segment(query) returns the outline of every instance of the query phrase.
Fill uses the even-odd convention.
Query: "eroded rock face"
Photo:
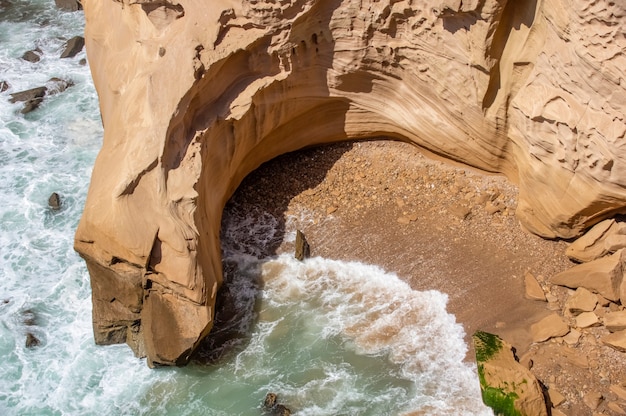
[[[95,334],[97,342],[128,342],[138,354],[147,354],[149,365],[184,363],[200,340],[210,331],[216,292],[222,280],[219,235],[222,207],[244,177],[263,162],[288,151],[334,141],[384,136],[411,142],[429,151],[487,171],[504,173],[521,187],[517,216],[526,228],[545,237],[572,237],[594,223],[623,209],[626,201],[626,153],[621,149],[626,133],[625,54],[626,40],[621,34],[626,13],[624,3],[575,0],[469,0],[379,1],[369,0],[217,1],[183,0],[84,0],[87,51],[99,96],[105,131],[103,147],[96,162],[85,210],[76,235],[76,248],[86,260],[92,277]]]

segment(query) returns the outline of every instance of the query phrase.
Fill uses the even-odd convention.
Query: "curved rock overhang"
[[[384,136],[410,142],[428,151],[483,170],[505,174],[521,188],[517,216],[526,229],[548,238],[571,238],[599,220],[623,211],[626,204],[625,96],[626,40],[621,36],[626,10],[617,2],[602,4],[579,0],[471,0],[377,1],[371,0],[213,1],[210,6],[199,0],[84,0],[88,57],[99,98],[105,134],[103,146],[95,164],[85,209],[76,234],[75,247],[88,264],[92,284],[94,333],[97,344],[127,342],[138,355],[147,355],[149,365],[183,364],[211,328],[216,294],[222,280],[219,233],[223,206],[245,176],[266,161],[286,152],[330,142]]]

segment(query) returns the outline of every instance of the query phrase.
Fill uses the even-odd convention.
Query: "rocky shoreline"
[[[427,157],[414,146],[398,142],[376,140],[367,142],[345,143],[306,150],[282,156],[267,163],[246,178],[233,198],[237,203],[261,208],[280,218],[298,218],[298,225],[307,235],[312,255],[377,264],[398,275],[419,290],[437,289],[449,295],[449,309],[465,327],[469,346],[471,334],[478,330],[495,333],[513,345],[522,364],[528,367],[542,384],[552,406],[552,415],[626,415],[626,354],[601,342],[610,332],[602,323],[606,314],[625,310],[621,304],[600,299],[591,310],[597,321],[587,325],[569,307],[576,291],[552,283],[553,277],[575,265],[565,254],[569,242],[544,240],[522,230],[514,215],[517,202],[517,187],[506,179]],[[544,324],[556,315],[567,329],[552,333],[540,342],[538,332],[552,330]],[[275,252],[293,250],[292,244],[284,242]],[[473,360],[473,350],[466,359]]]

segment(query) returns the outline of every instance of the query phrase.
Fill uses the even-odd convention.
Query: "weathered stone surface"
[[[569,333],[563,337],[563,341],[568,345],[572,346],[577,345],[579,341],[582,334],[581,332],[575,329],[571,329]]]
[[[533,300],[546,301],[546,297],[542,287],[534,276],[530,272],[526,272],[524,280],[525,280],[525,296],[529,299]]]
[[[612,312],[605,314],[604,319],[604,324],[607,329],[611,332],[616,332],[626,330],[626,310],[622,311]]]
[[[547,416],[547,408],[541,387],[533,374],[516,360],[511,345],[494,335],[479,331],[472,336],[476,353],[476,358],[483,400],[486,405],[492,407],[496,414],[512,414]],[[519,413],[502,413],[507,411]]]
[[[566,400],[564,396],[559,392],[552,388],[547,389],[548,396],[553,407],[556,407],[562,404]]]
[[[78,0],[55,0],[55,3],[58,8],[69,11],[74,11],[81,10],[82,8],[81,2]]]
[[[626,247],[626,223],[612,219],[607,219],[597,224],[582,236],[572,243],[566,250],[566,255],[575,261],[584,262],[591,261],[604,256],[615,252]]]
[[[33,333],[29,332],[26,333],[26,337],[25,346],[28,348],[32,348],[40,345],[40,341]]]
[[[27,90],[14,93],[10,94],[11,96],[10,101],[11,103],[22,102],[26,102],[35,99],[44,97],[47,91],[47,87],[43,86],[42,87],[38,87]]]
[[[6,81],[0,81],[0,92],[4,92],[10,88],[10,86],[8,82]]]
[[[581,328],[586,328],[599,325],[600,322],[598,316],[593,312],[583,312],[577,316],[575,320],[576,324],[576,327]]]
[[[567,323],[564,319],[557,314],[553,313],[535,324],[531,325],[531,333],[533,342],[542,342],[554,337],[558,337],[566,335],[570,329]]]
[[[613,402],[611,402],[607,404],[607,408],[618,415],[626,415],[626,411],[617,403]]]
[[[64,91],[73,85],[72,81],[54,77],[49,80],[48,81],[45,86],[38,87],[23,91],[12,93],[9,101],[13,103],[20,102],[24,102],[24,105],[21,111],[22,115],[30,112],[37,108],[43,101],[46,95],[53,95]]]
[[[612,333],[603,337],[601,340],[603,343],[617,350],[622,352],[626,352],[626,329],[621,331]]]
[[[623,278],[623,268],[625,253],[623,249],[610,256],[605,257],[586,263],[578,265],[556,275],[551,278],[552,283],[573,288],[583,287],[587,289],[598,293],[611,301],[616,301],[620,299],[620,289]]]
[[[86,206],[76,236],[76,249],[93,263],[108,269],[112,258],[134,265],[144,285],[137,286],[144,296],[136,333],[151,346],[148,363],[172,364],[187,354],[211,328],[215,294],[222,281],[219,236],[221,212],[226,201],[247,174],[272,157],[308,146],[344,140],[386,136],[411,142],[429,151],[490,172],[501,172],[520,185],[517,216],[526,228],[545,237],[574,237],[590,226],[624,208],[626,199],[626,163],[621,146],[626,132],[624,92],[624,37],[609,28],[619,27],[626,6],[621,2],[605,2],[591,8],[586,0],[514,1],[397,1],[313,0],[236,2],[188,0],[142,1],[84,0],[87,50],[98,95],[105,130],[102,150],[96,162]],[[92,280],[105,282],[105,274],[92,273]],[[125,326],[127,312],[120,312],[119,326]],[[97,328],[101,319],[97,307],[93,315]],[[155,342],[154,338],[178,341]]]
[[[575,316],[580,314],[584,312],[589,312],[594,310],[598,302],[598,296],[583,287],[579,287],[567,300],[565,304],[565,310],[571,314]]]
[[[47,81],[46,86],[47,90],[46,91],[46,95],[53,95],[64,92],[68,88],[74,85],[74,81],[55,77],[53,77]]]
[[[59,210],[61,207],[61,199],[58,193],[54,192],[50,195],[50,196],[48,200],[48,204],[51,209],[55,210]]]
[[[64,49],[59,58],[70,58],[76,56],[83,48],[85,44],[85,39],[81,36],[76,36],[69,39],[66,44]]]
[[[273,415],[284,416],[291,416],[291,411],[287,407],[283,405],[278,403],[277,399],[277,395],[274,393],[268,393],[264,400],[263,407]]]
[[[306,239],[304,234],[298,229],[296,233],[295,249],[295,253],[294,255],[297,260],[302,261],[310,256],[310,247]]]
[[[27,51],[23,54],[21,58],[29,62],[35,63],[40,61],[41,57],[41,50],[36,49],[38,50],[33,50]]]
[[[587,407],[588,407],[593,410],[597,409],[603,399],[603,397],[601,393],[596,391],[592,391],[587,393],[583,396],[583,401]]]
[[[610,386],[610,391],[616,395],[620,400],[625,401],[626,401],[626,387],[619,385],[615,384]]]

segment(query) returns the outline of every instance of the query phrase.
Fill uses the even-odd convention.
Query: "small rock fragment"
[[[296,233],[295,252],[295,258],[300,261],[302,261],[310,256],[310,247],[303,233],[298,229]]]
[[[10,86],[8,82],[6,81],[0,81],[0,92],[4,92],[10,88]]]
[[[63,10],[70,11],[77,11],[82,9],[82,6],[79,0],[55,0],[55,3],[57,7]]]
[[[410,222],[409,218],[405,216],[402,216],[397,218],[397,222],[400,224],[405,225],[409,224]]]
[[[41,58],[41,50],[31,50],[27,51],[22,55],[21,59],[33,63],[39,62]]]
[[[560,337],[566,335],[569,331],[569,326],[558,314],[554,313],[534,324],[531,327],[531,331],[533,342],[542,342],[554,337]]]
[[[594,312],[584,312],[576,317],[576,327],[581,328],[586,328],[599,325],[599,320],[597,316]]]
[[[502,211],[502,207],[498,204],[491,201],[487,201],[485,205],[485,211],[491,215],[493,215],[497,213]]]
[[[541,286],[537,280],[534,275],[529,272],[525,273],[525,293],[527,298],[533,300],[546,301],[546,296]]]
[[[59,194],[55,192],[53,192],[50,196],[48,200],[48,204],[51,209],[55,210],[59,210],[61,207],[61,199]]]
[[[65,48],[60,57],[61,58],[70,58],[76,56],[83,48],[85,43],[85,39],[81,36],[75,36],[67,41]]]
[[[553,407],[557,407],[563,403],[564,401],[565,403],[565,397],[558,391],[553,388],[549,388],[547,392],[551,403]]]
[[[583,402],[584,402],[586,406],[593,410],[597,409],[603,399],[603,397],[601,393],[596,391],[591,391],[583,396]]]
[[[38,338],[33,334],[29,332],[26,335],[26,337],[25,346],[28,348],[32,348],[37,346],[41,344]]]
[[[459,204],[457,205],[451,206],[448,210],[450,214],[462,220],[465,220],[469,218],[471,213],[471,208],[463,204]]]
[[[579,341],[582,334],[581,332],[575,329],[572,329],[568,334],[563,337],[564,342],[569,345],[572,346],[576,345]]]
[[[611,332],[616,332],[626,330],[626,310],[620,311],[607,313],[604,317],[604,324],[607,329]]]
[[[568,312],[575,316],[580,314],[584,312],[590,312],[594,310],[597,304],[598,300],[597,295],[591,292],[583,287],[579,287],[567,300],[565,304],[565,307]]]
[[[291,411],[287,407],[277,402],[277,395],[274,393],[268,393],[265,398],[263,405],[265,409],[271,412],[271,414],[281,416],[291,416]]]
[[[617,350],[622,352],[626,352],[626,329],[621,331],[612,333],[603,337],[601,340],[604,344],[609,346]]]

